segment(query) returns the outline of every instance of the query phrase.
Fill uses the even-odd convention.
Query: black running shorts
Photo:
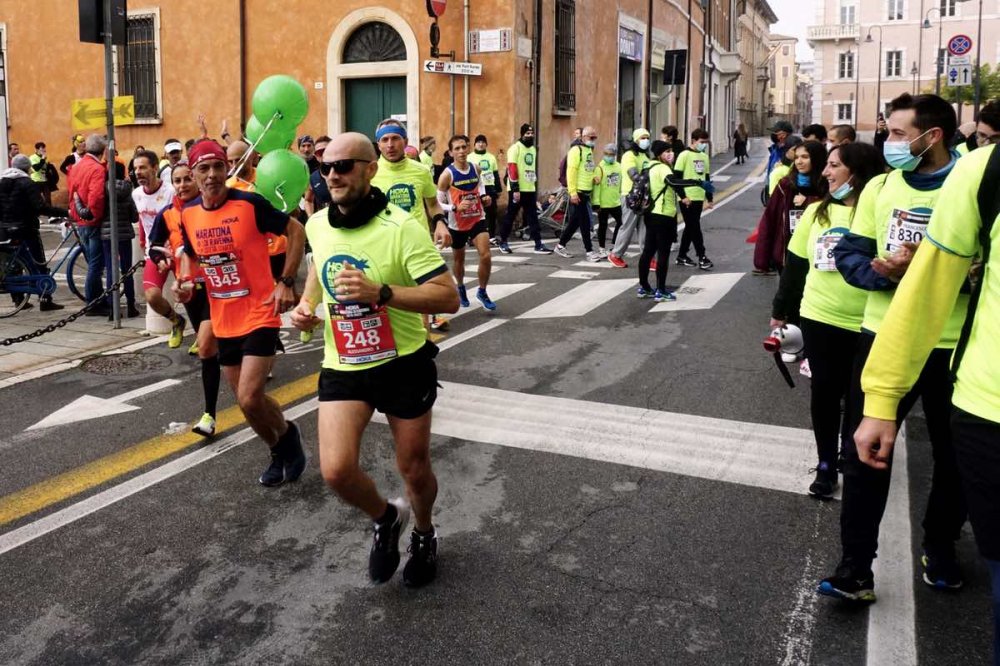
[[[434,359],[438,351],[433,343],[427,342],[424,347],[414,353],[365,370],[342,371],[325,368],[320,373],[318,388],[318,398],[321,402],[344,401],[362,401],[387,415],[405,419],[417,418],[428,412],[436,400],[438,386],[436,365]]]
[[[191,300],[183,305],[196,335],[202,322],[206,321],[210,321],[210,307],[206,289],[201,283],[195,285]]]
[[[241,364],[244,356],[273,357],[279,350],[284,351],[283,346],[279,338],[279,328],[259,328],[246,335],[233,338],[217,338],[219,362],[223,366],[235,366]]]
[[[470,240],[482,233],[488,233],[487,222],[483,219],[470,229],[466,231],[462,231],[453,229],[449,229],[452,239],[452,243],[451,247],[454,249],[461,249],[466,247]]]

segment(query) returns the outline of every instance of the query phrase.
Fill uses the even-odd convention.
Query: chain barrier
[[[27,341],[66,326],[85,314],[98,305],[119,287],[139,269],[144,266],[146,260],[140,260],[121,276],[118,281],[109,287],[100,295],[88,303],[80,310],[54,323],[27,334],[11,338],[0,340],[0,346],[8,346]]]

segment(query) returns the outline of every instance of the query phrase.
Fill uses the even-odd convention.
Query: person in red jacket
[[[810,204],[821,199],[826,191],[826,180],[821,176],[827,160],[827,151],[823,144],[809,140],[795,148],[792,172],[777,184],[758,223],[753,262],[755,275],[767,275],[776,270],[779,274],[784,266],[785,254],[788,242],[805,208]]]
[[[107,166],[100,160],[107,148],[107,141],[103,136],[92,134],[85,139],[85,154],[70,171],[68,178],[70,214],[77,224],[82,244],[88,263],[85,291],[86,301],[89,303],[102,293],[102,279],[104,267],[101,233],[101,224],[107,205]],[[87,316],[107,316],[111,310],[105,303],[90,310]],[[89,211],[89,215],[81,217],[81,208]]]

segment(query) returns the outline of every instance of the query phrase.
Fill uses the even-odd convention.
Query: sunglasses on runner
[[[326,162],[321,162],[320,167],[321,175],[328,176],[332,171],[339,175],[344,175],[349,173],[353,170],[356,163],[370,163],[372,160],[350,158]]]

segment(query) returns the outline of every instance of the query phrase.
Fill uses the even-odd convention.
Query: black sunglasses
[[[357,159],[352,158],[320,163],[320,171],[323,176],[328,176],[332,171],[339,175],[345,175],[353,170],[356,163],[369,163],[373,160]]]

